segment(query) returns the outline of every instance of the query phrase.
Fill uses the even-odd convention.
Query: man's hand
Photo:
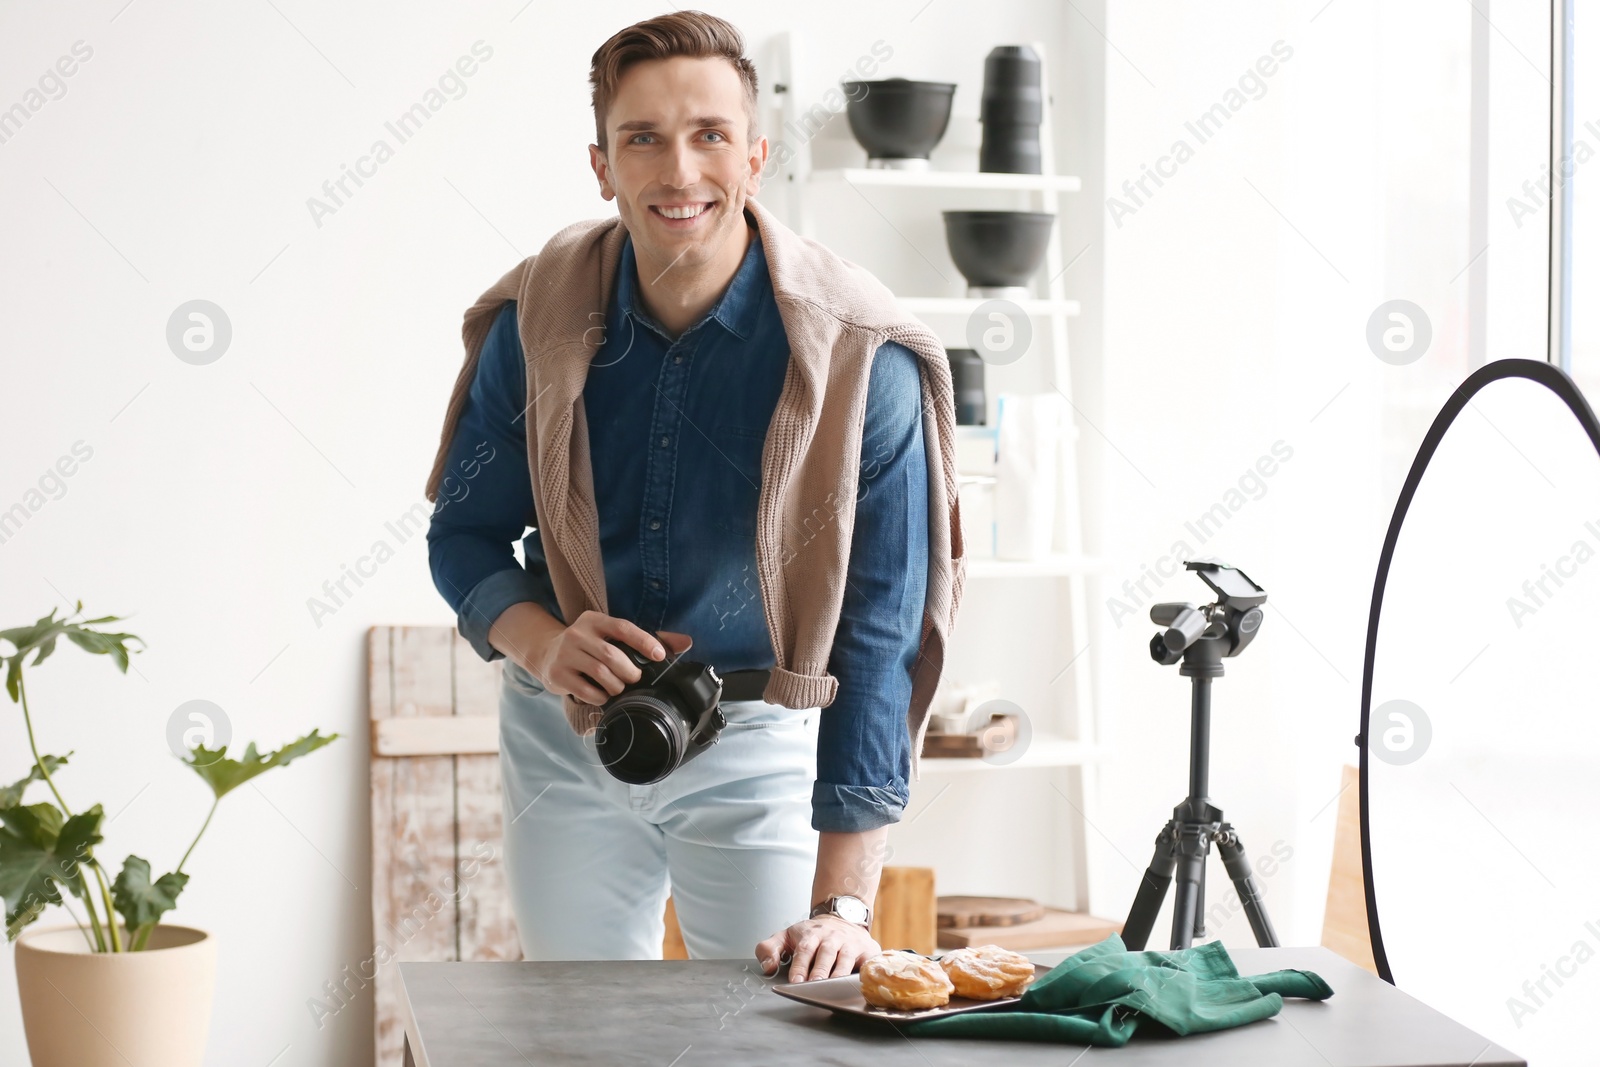
[[[754,952],[765,976],[773,977],[785,961],[792,959],[787,981],[797,982],[850,975],[862,962],[879,954],[882,948],[866,929],[838,917],[827,914],[798,922],[758,944]]]
[[[542,682],[548,692],[557,695],[572,695],[582,702],[599,706],[641,678],[641,670],[607,639],[616,638],[656,661],[688,651],[693,640],[686,634],[659,630],[660,643],[646,631],[628,620],[590,610],[582,613],[572,624],[561,628],[558,622],[552,632],[524,643],[532,646],[522,664]]]

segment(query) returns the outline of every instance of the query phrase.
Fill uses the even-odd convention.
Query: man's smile
[[[708,214],[713,205],[709,202],[687,202],[674,205],[650,205],[650,211],[668,227],[674,229],[689,229],[694,227],[699,219]]]

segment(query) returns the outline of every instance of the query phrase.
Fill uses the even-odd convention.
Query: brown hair
[[[605,121],[623,73],[636,62],[680,56],[695,58],[724,58],[733,65],[743,83],[746,109],[749,117],[748,140],[753,143],[757,135],[757,74],[754,64],[744,56],[744,42],[737,28],[725,20],[701,11],[691,9],[668,13],[635,24],[616,33],[595,52],[591,60],[590,78],[598,147],[604,152],[608,151]]]

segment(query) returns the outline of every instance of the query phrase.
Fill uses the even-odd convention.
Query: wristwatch
[[[812,907],[809,918],[814,918],[824,914],[833,915],[870,931],[871,909],[866,903],[856,896],[846,894],[831,896]]]

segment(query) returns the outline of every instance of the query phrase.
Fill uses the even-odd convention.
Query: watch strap
[[[812,907],[809,918],[815,918],[824,914],[833,915],[870,931],[870,926],[872,915],[871,907],[861,902],[867,913],[866,920],[858,922],[847,918],[839,913],[836,908],[836,902],[839,896],[830,896]]]

